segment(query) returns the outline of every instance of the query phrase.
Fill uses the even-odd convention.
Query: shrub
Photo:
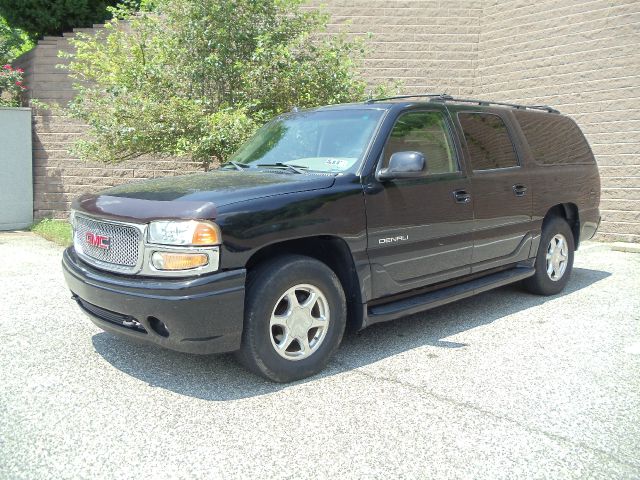
[[[155,12],[126,16],[127,22],[114,20],[107,25],[105,33],[94,36],[81,35],[73,41],[76,49],[69,67],[71,74],[82,83],[77,84],[78,94],[70,109],[72,114],[90,125],[90,137],[76,145],[75,152],[83,158],[119,161],[147,154],[188,155],[207,166],[214,160],[224,160],[260,125],[273,116],[289,110],[294,106],[305,107],[365,99],[367,85],[356,73],[364,52],[362,43],[348,40],[343,36],[317,36],[325,27],[328,17],[320,12],[301,8],[301,0],[161,0]]]
[[[0,106],[9,107],[15,107],[20,106],[20,101],[21,93],[26,89],[23,84],[23,69],[13,69],[10,65],[7,64],[0,68]]]

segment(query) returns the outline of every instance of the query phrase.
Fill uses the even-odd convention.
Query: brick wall
[[[640,44],[640,3],[636,0],[570,0],[560,1],[487,0],[484,5],[478,51],[478,62],[473,91],[479,97],[533,104],[548,104],[573,117],[582,128],[596,156],[602,179],[602,221],[599,238],[603,240],[640,241],[640,56],[637,51]]]
[[[438,1],[398,0],[313,0],[308,3],[313,7],[321,6],[332,15],[328,30],[329,34],[342,30],[366,39],[370,50],[361,71],[371,83],[399,80],[405,85],[406,92],[445,92],[458,95],[472,93],[473,84],[478,56],[478,46],[483,0]],[[369,32],[373,36],[368,39]]]
[[[640,3],[636,0],[542,0],[535,2],[524,0],[309,0],[310,8],[323,4],[332,16],[328,34],[344,29],[352,35],[366,37],[369,32],[374,35],[368,42],[371,50],[361,70],[371,83],[386,80],[401,80],[407,93],[441,92],[514,102],[550,104],[575,118],[591,143],[600,167],[603,188],[601,240],[640,241],[640,55],[636,52],[640,41]],[[83,130],[82,126],[46,112],[34,118],[35,216],[64,216],[70,200],[80,191],[93,190],[139,177],[159,176],[198,168],[190,162],[148,160],[115,166],[85,163],[71,157],[65,150]],[[68,48],[67,38],[46,38],[35,51],[20,59],[29,76],[27,80],[33,94],[44,101],[67,101],[73,93],[64,71],[55,69],[57,51]]]

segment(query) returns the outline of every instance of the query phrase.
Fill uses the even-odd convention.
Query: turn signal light
[[[214,225],[207,223],[202,222],[198,222],[193,233],[192,244],[195,245],[215,245],[220,243],[219,231]]]
[[[208,257],[206,254],[198,253],[184,253],[162,252],[154,252],[151,258],[151,262],[154,268],[158,270],[188,270],[204,266],[208,264]]]

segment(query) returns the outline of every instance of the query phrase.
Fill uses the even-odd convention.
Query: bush
[[[108,24],[104,33],[93,36],[82,35],[73,40],[76,50],[69,67],[71,74],[83,83],[77,85],[78,95],[71,106],[71,114],[90,124],[90,137],[76,145],[75,152],[83,158],[116,162],[146,154],[187,155],[207,166],[214,160],[224,160],[259,126],[271,117],[289,110],[294,106],[306,107],[365,99],[367,85],[355,72],[364,52],[362,43],[347,40],[344,36],[322,37],[314,35],[325,28],[328,17],[314,10],[301,9],[301,0],[174,0],[160,2],[155,12],[129,16],[126,23],[115,20]]]
[[[26,89],[23,84],[23,69],[14,69],[9,65],[7,64],[0,68],[0,106],[7,107],[15,107],[20,106],[20,97],[22,92]]]

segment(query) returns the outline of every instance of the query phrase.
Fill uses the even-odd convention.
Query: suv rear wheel
[[[533,293],[541,295],[553,295],[563,291],[571,275],[574,257],[574,240],[572,232],[566,221],[559,217],[553,217],[544,223],[540,244],[535,262],[536,274],[523,282],[526,289]]]
[[[277,382],[288,382],[313,375],[323,368],[340,345],[346,322],[346,303],[343,290],[335,273],[323,263],[309,257],[288,255],[261,265],[249,277],[245,307],[245,321],[241,348],[237,355],[241,362],[254,372]]]

